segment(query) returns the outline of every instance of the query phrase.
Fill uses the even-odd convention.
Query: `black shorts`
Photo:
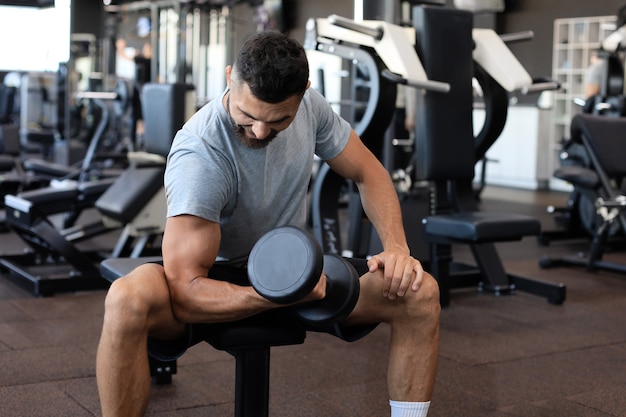
[[[347,326],[334,325],[329,327],[316,327],[306,324],[298,319],[290,307],[273,309],[236,322],[201,324],[188,324],[186,334],[181,338],[174,340],[165,340],[153,338],[148,338],[148,352],[151,357],[163,361],[172,361],[183,355],[188,348],[201,342],[210,340],[212,333],[216,333],[221,328],[235,325],[248,326],[272,324],[281,327],[304,327],[307,331],[326,332],[348,342],[353,342],[365,336],[375,329],[378,323],[365,325]],[[225,280],[240,285],[250,286],[245,268],[239,268],[216,263],[210,271],[211,278]],[[368,270],[366,261],[362,259],[347,259],[355,268],[359,276],[364,275]]]

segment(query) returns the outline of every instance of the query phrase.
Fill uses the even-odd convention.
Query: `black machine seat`
[[[0,125],[0,172],[5,172],[13,170],[16,165],[16,158],[18,158],[20,154],[19,137],[18,127],[10,125]]]
[[[58,135],[55,131],[51,129],[39,128],[30,128],[26,133],[26,137],[27,141],[32,142],[38,143],[42,144],[46,146],[51,146],[55,143],[55,139]]]
[[[49,158],[52,154],[55,143],[59,137],[59,133],[49,127],[31,127],[24,131],[20,131],[22,146],[27,152],[42,152],[46,158]]]
[[[39,189],[27,191],[18,196],[10,195],[5,195],[5,206],[9,209],[8,213],[13,213],[12,217],[16,220],[26,224],[30,224],[30,220],[25,222],[26,217],[31,215],[35,218],[46,215],[62,212],[68,209],[67,202],[75,200],[78,194],[78,187],[65,187],[55,189],[51,188]]]
[[[554,176],[565,181],[582,187],[588,189],[595,189],[601,184],[598,176],[595,171],[582,166],[570,165],[568,166],[563,166],[559,168],[554,172]]]
[[[541,229],[540,222],[536,219],[528,216],[508,213],[462,212],[445,215],[428,216],[423,221],[426,233],[433,237],[444,237],[461,242],[488,242],[511,241],[519,240],[525,236],[539,235]]]
[[[554,172],[554,176],[586,189],[604,188],[605,197],[616,196],[622,192],[612,186],[612,182],[621,183],[626,174],[626,167],[623,156],[625,139],[624,134],[626,127],[626,119],[588,114],[578,114],[571,121],[571,140],[585,148],[591,159],[591,167],[571,166],[564,166],[559,168]]]
[[[584,266],[591,271],[603,269],[626,274],[626,265],[602,259],[610,236],[619,233],[622,239],[626,233],[626,204],[623,203],[626,192],[626,164],[624,160],[624,154],[626,150],[626,118],[583,113],[574,116],[571,122],[571,140],[585,149],[590,161],[588,167],[579,167],[578,171],[574,171],[572,166],[560,167],[553,175],[568,180],[582,194],[592,202],[599,218],[592,231],[593,236],[588,256],[573,256],[556,259],[545,257],[540,258],[540,266],[545,267],[568,265],[573,266]],[[573,174],[566,177],[563,172]]]
[[[110,282],[114,281],[120,277],[130,273],[135,268],[146,263],[159,262],[163,259],[159,256],[155,256],[151,257],[131,258],[110,258],[101,262],[100,267],[100,272],[103,278]]]
[[[223,326],[205,341],[217,349],[225,351],[234,356],[236,363],[235,396],[235,417],[267,417],[269,412],[269,405],[270,347],[279,346],[302,344],[307,336],[304,327],[281,327],[269,322],[253,326],[241,325]],[[127,274],[143,263],[159,261],[161,257],[144,257],[140,258],[109,258],[100,263],[101,277],[111,282],[122,276]],[[176,369],[175,361],[167,363],[150,358],[151,374],[157,383],[166,383],[171,381],[171,371]]]
[[[17,196],[13,195],[5,195],[5,206],[11,209],[9,215],[13,222],[29,225],[34,221],[44,216],[68,211],[76,206],[83,205],[89,206],[114,182],[114,178],[107,178],[81,183],[73,183],[67,186],[59,187],[49,187],[26,191]]]
[[[4,172],[12,170],[15,166],[15,160],[13,156],[7,155],[2,154],[1,156],[0,154],[0,172]]]
[[[26,171],[32,171],[45,176],[53,178],[58,178],[66,176],[71,174],[76,171],[76,169],[63,164],[59,164],[44,160],[35,158],[31,158],[24,160],[23,165]]]

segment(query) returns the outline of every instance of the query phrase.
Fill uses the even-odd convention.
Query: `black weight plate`
[[[327,277],[327,293],[324,299],[296,306],[296,312],[301,319],[311,324],[318,326],[326,326],[334,324],[346,318],[354,308],[358,300],[360,291],[359,278],[358,274],[353,266],[346,260],[337,255],[327,254],[323,256],[324,262],[324,272]]]
[[[261,237],[254,246],[250,254],[248,264],[248,274],[251,284],[258,293],[274,303],[285,304],[297,301],[303,298],[311,292],[317,283],[322,272],[323,258],[321,250],[314,238],[307,232],[294,226],[284,226],[272,230]]]
[[[132,101],[131,93],[132,91],[129,81],[123,79],[119,79],[116,84],[115,91],[117,94],[117,98],[114,103],[114,111],[117,116],[123,116],[127,111]]]

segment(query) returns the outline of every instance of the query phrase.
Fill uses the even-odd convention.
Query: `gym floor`
[[[508,272],[566,284],[568,297],[563,305],[555,306],[540,297],[520,292],[498,297],[468,289],[455,289],[450,306],[442,310],[440,360],[430,416],[532,417],[539,416],[597,417],[626,415],[626,275],[608,272],[587,272],[584,268],[568,267],[541,269],[537,261],[542,254],[570,254],[588,249],[588,240],[554,242],[548,246],[540,246],[535,238],[526,238],[520,242],[500,243],[498,248]],[[37,298],[0,275],[0,416],[100,416],[95,377],[95,356],[102,320],[105,291],[92,291]],[[326,335],[309,334],[303,345],[273,348],[272,353],[270,415],[275,416],[384,416],[389,414],[385,380],[389,329],[381,324],[368,338],[349,345]],[[233,416],[234,361],[229,355],[202,344],[193,348],[179,360],[172,384],[154,387],[148,413],[155,416]],[[488,187],[483,194],[482,209],[525,213],[537,216],[545,229],[555,229],[555,222],[544,210],[548,204],[565,205],[567,195],[556,192],[536,192]],[[0,236],[0,254],[22,251],[23,243],[10,232]],[[470,261],[472,256],[465,247],[455,248],[456,259]],[[626,263],[626,252],[616,250],[606,257]]]

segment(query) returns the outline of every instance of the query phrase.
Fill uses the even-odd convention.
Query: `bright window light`
[[[60,63],[69,61],[70,43],[70,8],[71,0],[55,0],[55,7],[40,9],[28,7],[0,6],[0,58],[0,71],[56,71]]]

